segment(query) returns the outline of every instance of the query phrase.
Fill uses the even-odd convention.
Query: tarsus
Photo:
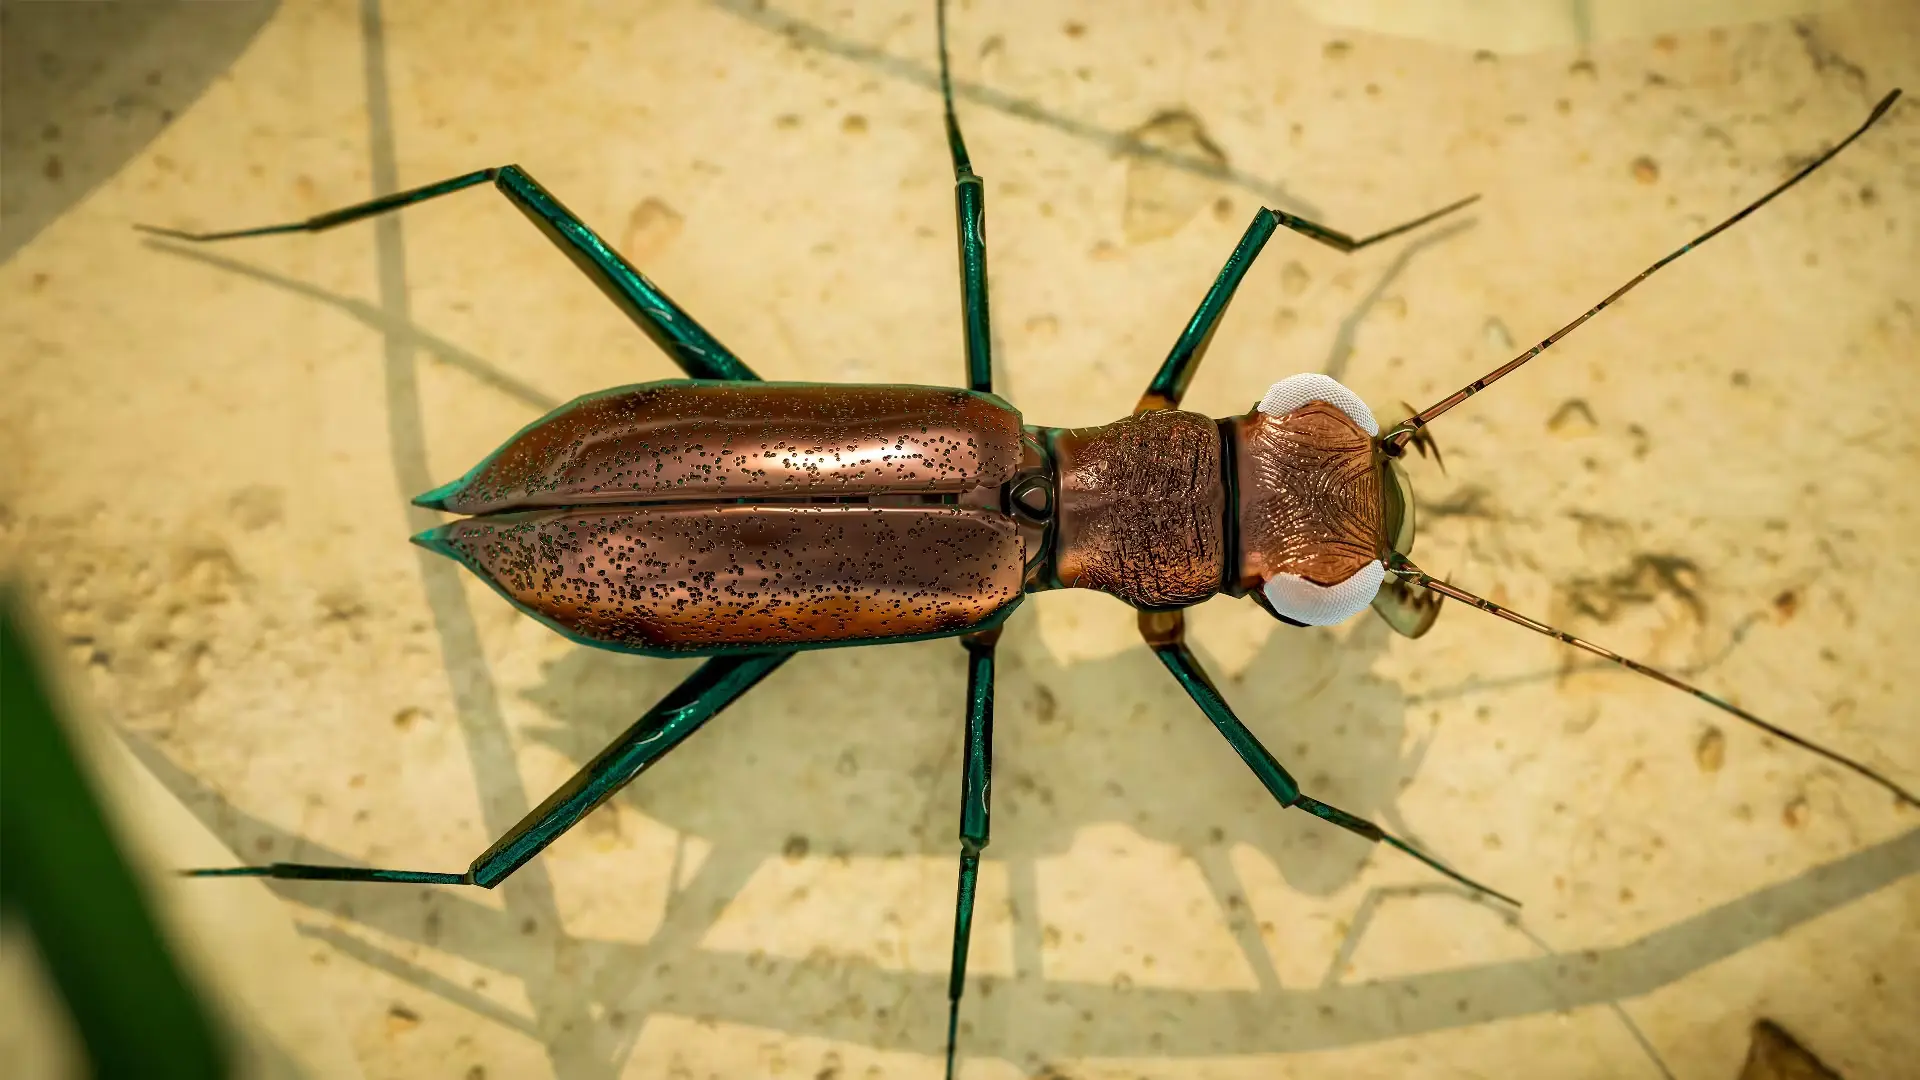
[[[955,115],[949,66],[949,55],[947,43],[947,0],[938,0],[936,7],[937,33],[939,46],[940,84],[943,99],[945,126],[949,147],[957,178],[963,178],[972,174],[968,155]]]

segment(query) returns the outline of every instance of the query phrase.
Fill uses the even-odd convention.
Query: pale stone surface
[[[691,668],[574,648],[404,537],[436,521],[404,500],[459,473],[552,403],[675,370],[496,194],[476,190],[376,225],[185,251],[135,238],[132,221],[199,229],[294,219],[367,197],[383,139],[404,185],[518,161],[768,378],[949,383],[961,372],[951,209],[927,4],[743,3],[386,5],[387,110],[371,132],[360,4],[288,0],[196,100],[0,265],[6,551],[88,695],[234,857],[458,869]],[[1248,604],[1218,600],[1192,613],[1192,640],[1238,710],[1314,795],[1413,832],[1457,866],[1527,901],[1520,926],[1445,889],[1419,865],[1276,809],[1101,596],[1031,599],[1002,641],[989,902],[962,1032],[967,1077],[1660,1076],[1727,1077],[1739,1068],[1752,1019],[1771,1015],[1846,1077],[1902,1076],[1920,1056],[1920,815],[1665,688],[1575,664],[1554,643],[1453,605],[1417,643],[1364,618],[1331,631],[1278,628]],[[1902,0],[1830,6],[1804,19],[1633,35],[1509,54],[1319,23],[1283,6],[1033,3],[955,7],[954,51],[969,149],[987,185],[998,389],[1039,424],[1095,424],[1124,414],[1261,202],[1361,234],[1479,191],[1461,222],[1348,257],[1281,234],[1249,275],[1187,402],[1223,416],[1293,371],[1327,371],[1382,412],[1437,399],[1543,335],[1845,133],[1890,86],[1920,91],[1920,12]],[[1920,106],[1909,100],[1824,172],[1659,276],[1525,370],[1436,424],[1449,472],[1415,462],[1424,567],[1629,654],[1682,670],[1772,719],[1920,784],[1907,673],[1920,619],[1914,425],[1920,354]],[[804,655],[499,891],[191,881],[179,904],[277,897],[302,946],[272,973],[333,1010],[342,1054],[371,1077],[938,1076],[946,976],[927,956],[951,910],[963,659],[957,646],[941,642]],[[1127,132],[1231,171],[1214,180],[1114,153]]]

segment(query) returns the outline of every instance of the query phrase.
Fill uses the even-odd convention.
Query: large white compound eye
[[[1323,401],[1341,410],[1371,437],[1378,437],[1379,427],[1369,408],[1357,394],[1327,375],[1316,373],[1304,373],[1291,376],[1273,385],[1257,405],[1258,412],[1279,418],[1311,402]]]
[[[1322,586],[1297,575],[1281,574],[1269,578],[1263,587],[1263,594],[1276,612],[1296,622],[1311,626],[1328,626],[1340,623],[1369,607],[1381,588],[1385,577],[1384,564],[1377,560],[1367,564],[1340,583],[1330,586]]]

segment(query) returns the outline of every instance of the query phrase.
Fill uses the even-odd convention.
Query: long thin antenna
[[[1577,318],[1561,328],[1532,348],[1432,406],[1404,421],[1381,439],[1387,453],[1397,457],[1417,432],[1432,420],[1518,368],[1551,346],[1657,271],[1746,217],[1788,189],[1839,153],[1887,113],[1903,91],[1895,88],[1877,104],[1865,122],[1835,146],[1818,156],[1788,179],[1731,217],[1656,262]]]
[[[1397,552],[1388,557],[1388,572],[1441,595],[1461,602],[1588,652],[1687,693],[1748,723],[1773,736],[1808,750],[1848,769],[1881,786],[1909,805],[1920,807],[1920,798],[1874,770],[1774,725],[1743,709],[1663,672],[1512,611],[1443,581],[1434,579]]]

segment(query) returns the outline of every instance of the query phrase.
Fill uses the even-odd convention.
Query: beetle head
[[[1378,448],[1379,427],[1370,409],[1355,393],[1327,375],[1308,372],[1274,383],[1244,424],[1241,451],[1250,467],[1243,473],[1241,525],[1247,568],[1259,583],[1258,594],[1265,607],[1285,621],[1299,625],[1334,625],[1368,607],[1383,590],[1386,551],[1410,549],[1412,540],[1412,500],[1405,473]]]

